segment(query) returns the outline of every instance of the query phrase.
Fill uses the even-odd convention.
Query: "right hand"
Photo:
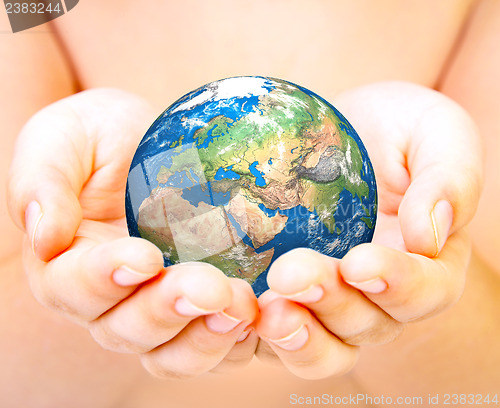
[[[154,114],[148,104],[134,95],[111,89],[97,89],[73,95],[43,109],[26,124],[19,137],[9,175],[8,192],[9,209],[14,222],[27,233],[24,246],[24,263],[32,292],[40,303],[84,325],[99,344],[112,351],[138,353],[145,368],[155,375],[163,377],[192,377],[208,371],[251,361],[259,338],[251,326],[258,312],[257,301],[249,284],[239,279],[230,279],[213,266],[202,263],[187,263],[164,268],[161,250],[148,241],[128,236],[125,219],[124,195],[129,166],[136,148]]]
[[[349,90],[338,96],[334,102],[347,116],[359,133],[370,155],[377,179],[379,207],[377,224],[372,242],[353,247],[340,261],[309,250],[297,249],[283,255],[272,264],[267,278],[270,290],[259,298],[261,314],[257,328],[258,334],[267,341],[259,343],[257,355],[275,359],[274,353],[290,371],[303,378],[313,379],[342,374],[354,366],[358,353],[357,346],[387,343],[397,337],[405,323],[429,318],[452,306],[463,293],[470,251],[467,226],[475,212],[480,195],[482,176],[480,141],[475,125],[463,109],[440,93],[415,84],[393,81],[372,84]]]

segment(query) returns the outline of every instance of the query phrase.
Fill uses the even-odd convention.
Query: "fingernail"
[[[241,333],[236,342],[243,342],[249,335],[251,331],[251,329],[246,329],[248,330],[245,330]]]
[[[386,281],[378,277],[372,279],[360,282],[354,282],[345,280],[346,283],[364,292],[373,293],[380,293],[387,289],[388,286]]]
[[[208,328],[212,331],[216,333],[226,333],[234,329],[238,324],[242,322],[242,320],[236,318],[222,311],[208,316],[204,319]]]
[[[154,275],[145,274],[136,271],[127,266],[122,266],[114,271],[112,276],[115,283],[119,285],[124,287],[136,285],[145,281],[153,277]]]
[[[442,200],[437,202],[431,214],[431,218],[433,226],[435,240],[436,246],[436,256],[439,254],[443,247],[450,231],[453,220],[453,209],[450,203],[446,200]]]
[[[32,249],[34,255],[36,255],[35,247],[36,243],[36,233],[40,222],[43,215],[40,205],[37,201],[31,201],[26,208],[25,215],[26,232],[31,241],[31,245]]]
[[[215,310],[209,310],[196,306],[185,297],[181,297],[176,300],[174,307],[177,312],[181,315],[190,317],[197,316],[212,314],[218,312]]]
[[[309,338],[309,334],[306,326],[302,324],[299,328],[289,335],[279,339],[269,339],[270,342],[276,345],[285,350],[290,351],[295,351],[301,349],[305,345]]]
[[[297,302],[312,303],[319,301],[324,295],[324,291],[322,287],[318,285],[312,285],[303,291],[293,294],[285,295],[281,295],[286,298]]]

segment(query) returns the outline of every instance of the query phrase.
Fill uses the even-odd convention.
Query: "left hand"
[[[429,317],[454,304],[462,294],[470,250],[470,242],[465,228],[475,212],[482,184],[481,148],[475,125],[463,109],[440,93],[420,86],[401,82],[385,82],[362,87],[344,93],[332,102],[345,115],[359,134],[369,153],[377,179],[379,202],[378,218],[373,242],[355,247],[341,260],[328,257],[307,249],[296,249],[280,257],[272,266],[268,275],[269,290],[259,298],[261,316],[256,328],[261,338],[257,352],[258,357],[278,357],[289,370],[300,377],[311,379],[344,373],[354,366],[360,345],[385,343],[394,339],[401,331],[404,323]]]
[[[125,217],[124,194],[130,162],[148,123],[154,118],[154,111],[147,102],[136,95],[113,89],[93,89],[70,96],[46,107],[30,119],[19,136],[10,172],[8,198],[11,214],[18,226],[26,232],[23,260],[31,291],[41,304],[84,326],[102,347],[109,350],[136,354],[149,372],[157,376],[171,378],[191,378],[212,370],[226,370],[251,361],[257,342],[257,336],[250,326],[258,313],[257,300],[249,284],[242,280],[228,277],[211,265],[203,263],[186,263],[163,268],[163,254],[155,245],[144,239],[128,236]]]

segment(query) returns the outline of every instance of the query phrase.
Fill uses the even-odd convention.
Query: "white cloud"
[[[233,77],[208,84],[207,89],[200,94],[176,107],[171,113],[174,113],[181,110],[188,110],[200,105],[210,100],[218,101],[235,97],[247,97],[264,95],[268,93],[268,91],[264,86],[267,80],[265,78],[251,77]]]

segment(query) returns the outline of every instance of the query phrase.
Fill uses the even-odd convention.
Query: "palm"
[[[384,135],[374,135],[374,137],[364,139],[364,142],[367,146],[376,175],[378,199],[378,208],[377,221],[373,241],[375,243],[406,252],[407,248],[404,241],[398,214],[398,210],[410,182],[410,176],[408,170],[403,163],[398,162],[395,158],[389,157],[385,153],[380,147],[391,144],[389,140],[384,140]],[[390,172],[386,170],[387,165],[394,169]],[[377,142],[373,143],[374,138]]]

